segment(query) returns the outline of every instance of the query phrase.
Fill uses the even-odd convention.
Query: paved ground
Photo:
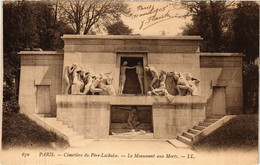
[[[66,164],[122,164],[147,164],[151,165],[156,164],[205,164],[257,164],[257,151],[251,152],[233,151],[213,153],[215,152],[202,152],[198,153],[188,149],[178,149],[174,147],[169,143],[164,141],[144,140],[100,140],[98,141],[94,141],[84,146],[80,147],[71,148],[64,150],[52,150],[54,151],[43,149],[34,150],[24,149],[15,149],[4,151],[2,153],[2,164],[6,164],[10,165],[13,164],[17,165],[22,164],[34,164],[57,164],[61,165]],[[56,157],[46,157],[40,156],[45,152],[52,152]],[[31,155],[23,158],[22,154],[26,155],[26,153]]]

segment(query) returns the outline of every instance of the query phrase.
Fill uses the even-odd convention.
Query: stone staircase
[[[177,140],[178,140],[190,146],[194,146],[192,145],[197,142],[217,129],[232,118],[235,116],[212,116],[209,118],[207,118],[203,121],[205,122],[201,122],[197,125],[185,132],[181,135],[177,136]]]
[[[48,117],[40,115],[35,115],[37,119],[36,122],[46,129],[54,133],[68,141],[71,147],[77,147],[84,146],[88,144],[94,140],[89,139],[85,139],[83,135],[81,135],[73,130],[73,128],[69,128],[68,125],[64,124],[62,121],[58,121],[56,117]]]

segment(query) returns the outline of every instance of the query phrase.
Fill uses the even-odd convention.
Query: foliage
[[[131,29],[121,21],[118,21],[118,22],[111,24],[107,25],[106,28],[109,35],[128,35],[132,33],[132,29]]]
[[[257,112],[258,104],[258,87],[259,83],[258,72],[258,67],[253,64],[259,55],[259,4],[255,2],[249,2],[245,1],[239,2],[213,1],[208,2],[204,1],[198,2],[182,2],[183,6],[189,11],[186,16],[192,16],[192,23],[186,26],[183,31],[183,35],[199,35],[203,37],[203,41],[201,47],[201,51],[222,52],[222,51],[229,52],[237,52],[246,54],[243,60],[245,63],[243,67],[243,73],[244,103],[246,111],[251,111],[252,108],[254,112]]]
[[[233,29],[234,33],[232,46],[234,51],[243,53],[246,55],[244,60],[249,63],[254,62],[255,60],[259,55],[259,4],[256,2],[249,2],[243,1],[239,3],[238,3],[236,8],[234,10],[233,25]]]
[[[243,63],[243,81],[244,101],[245,109],[247,109],[247,112],[245,113],[249,113],[250,111],[256,113],[258,112],[259,99],[258,94],[259,96],[259,68],[258,66],[253,64],[249,64],[245,63],[244,65]]]
[[[126,15],[130,15],[130,11],[127,4],[123,2],[117,1],[85,1],[81,0],[79,1],[67,1],[61,2],[59,3],[59,7],[60,19],[68,24],[72,26],[76,34],[89,34],[90,31],[94,27],[98,30],[103,27],[104,24],[113,23],[120,19],[120,14]]]
[[[184,29],[183,32],[184,35],[200,35],[203,39],[201,46],[201,51],[208,52],[219,52],[224,50],[223,37],[223,32],[227,25],[227,20],[228,22],[227,16],[230,15],[230,8],[233,4],[229,4],[225,1],[199,1],[195,2],[182,2],[184,8],[189,11],[188,12],[186,16],[192,16],[192,23],[187,25]]]
[[[199,35],[203,37],[203,39],[201,47],[201,51],[222,52],[222,51],[231,52],[238,52],[243,53],[246,55],[244,59],[247,63],[253,63],[258,56],[259,48],[259,4],[255,2],[248,2],[244,1],[240,2],[214,1],[199,1],[195,2],[182,2],[183,7],[189,12],[184,16],[192,16],[192,23],[188,24],[183,30],[183,35]]]
[[[19,83],[20,65],[20,58],[16,53],[26,48],[31,49],[37,47],[41,48],[44,50],[55,50],[63,48],[63,42],[60,37],[65,33],[73,33],[72,29],[64,23],[60,21],[57,21],[57,13],[54,6],[56,5],[55,3],[35,2],[15,1],[17,2],[3,2],[3,35],[4,55],[3,60],[4,68],[4,72],[3,80],[4,78],[3,101],[3,107],[4,111],[18,111],[18,98],[17,96]]]

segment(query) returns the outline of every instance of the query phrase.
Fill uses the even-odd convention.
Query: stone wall
[[[153,106],[153,118],[154,138],[156,139],[160,139],[175,138],[179,135],[191,128],[195,125],[198,125],[199,123],[204,121],[206,117],[206,109],[205,111],[206,100],[204,97],[196,96],[178,96],[173,104],[161,103],[163,102],[157,103],[155,102]]]
[[[138,96],[109,96],[75,95],[57,95],[56,102],[57,100],[57,119],[72,128],[80,134],[85,135],[85,138],[95,139],[96,138],[102,138],[106,139],[109,135],[110,115],[111,106],[115,105],[138,106],[152,106],[152,119],[154,138],[158,139],[175,138],[183,132],[202,121],[205,119],[205,107],[206,101],[205,97],[197,96],[176,96],[172,103],[168,103],[164,97]]]
[[[61,88],[63,60],[63,52],[41,51],[23,51],[18,54],[21,56],[20,88],[19,86],[19,98],[20,112],[27,114],[38,114],[36,113],[47,114],[52,116],[56,116],[56,95],[61,94]]]
[[[242,59],[243,55],[236,53],[200,53],[200,59],[201,81],[201,93],[207,96],[208,99],[207,114],[209,117],[212,113],[213,93],[213,88],[224,88],[226,99],[226,114],[237,114],[242,112],[243,104],[243,94],[242,71]],[[219,102],[220,105],[223,102]]]
[[[63,39],[65,43],[64,50],[64,67],[74,62],[81,64],[84,68],[89,69],[97,73],[112,72],[112,76],[114,77],[114,87],[116,92],[118,91],[120,70],[120,56],[123,56],[122,53],[126,53],[124,57],[144,57],[144,66],[153,66],[159,70],[163,69],[167,71],[179,71],[185,73],[190,72],[195,78],[200,78],[199,59],[199,43],[202,38],[195,36],[167,37],[163,36],[112,36],[70,35],[63,35]],[[149,84],[145,82],[146,90]]]

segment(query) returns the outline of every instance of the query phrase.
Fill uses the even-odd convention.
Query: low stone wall
[[[214,105],[214,101],[218,105],[223,104],[223,110],[223,115],[230,114],[237,114],[242,113],[243,103],[243,90],[242,67],[242,62],[243,54],[239,53],[200,53],[200,59],[201,81],[201,92],[208,97],[207,116],[216,115],[213,109]],[[218,97],[213,100],[214,94],[214,90],[218,90],[222,88],[223,93],[222,96],[226,98],[223,100],[218,100]],[[220,111],[219,107],[217,111]]]
[[[35,114],[45,114],[53,116],[56,116],[56,96],[61,94],[62,75],[63,63],[63,56],[64,58],[63,52],[49,51],[23,51],[18,54],[21,56],[20,87],[19,88],[19,98],[20,112],[26,114],[30,115]]]
[[[94,139],[105,139],[109,137],[110,114],[110,105],[148,105],[152,106],[152,117],[154,137],[158,139],[175,138],[181,133],[192,127],[205,119],[205,107],[206,99],[201,96],[176,96],[174,101],[172,103],[168,103],[164,97],[136,96],[98,96],[76,95],[56,95],[57,109],[57,119],[71,127],[77,132],[84,135],[85,138]]]

